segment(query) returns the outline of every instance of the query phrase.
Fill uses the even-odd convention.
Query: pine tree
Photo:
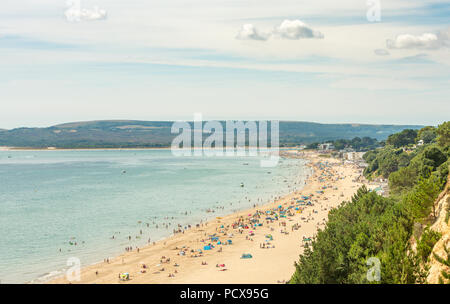
[[[433,254],[436,260],[440,263],[446,266],[450,267],[450,251],[444,244],[444,249],[447,256],[446,259],[439,256],[435,253],[433,251]],[[439,278],[439,283],[442,284],[450,284],[450,271],[441,270],[441,275]]]

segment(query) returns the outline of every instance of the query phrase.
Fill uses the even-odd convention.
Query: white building
[[[334,145],[331,143],[323,143],[318,145],[318,149],[323,151],[328,150],[326,151],[335,149]]]

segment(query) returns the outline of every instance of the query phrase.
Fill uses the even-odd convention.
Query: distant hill
[[[0,146],[28,147],[41,148],[49,147],[66,148],[91,148],[146,147],[169,147],[173,139],[177,134],[171,134],[171,127],[174,122],[166,121],[107,120],[106,120],[104,121],[72,122],[45,128],[19,128],[0,131]],[[351,139],[355,137],[369,137],[384,140],[391,134],[398,132],[404,129],[418,129],[422,127],[417,125],[379,125],[357,124],[325,124],[306,122],[280,121],[280,145],[294,145],[340,139]]]

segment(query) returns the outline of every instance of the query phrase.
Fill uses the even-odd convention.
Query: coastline
[[[137,150],[168,150],[172,148],[170,146],[164,147],[138,147],[132,148],[134,147],[126,148],[55,148],[49,147],[45,148],[23,147],[10,147],[2,146],[1,148],[0,146],[0,151],[101,151],[103,150],[107,151],[109,150],[113,151],[128,150],[132,151]]]
[[[356,181],[360,174],[359,170],[351,165],[332,158],[322,158],[316,153],[301,153],[300,158],[309,160],[308,166],[315,170],[308,178],[303,188],[267,204],[213,219],[197,227],[186,230],[139,249],[133,248],[132,252],[126,252],[105,262],[82,267],[80,281],[71,283],[275,283],[288,281],[294,270],[294,263],[303,251],[302,237],[312,238],[319,228],[323,227],[330,209],[336,207],[344,200],[348,200],[362,183]],[[281,204],[285,208],[296,205],[301,195],[311,196],[312,206],[296,207],[303,210],[300,214],[297,210],[292,216],[271,221],[260,220],[261,226],[244,229],[233,229],[232,225],[239,221],[248,221],[249,216],[272,210]],[[214,234],[223,242],[230,239],[233,245],[220,245],[213,243],[216,247],[211,250],[202,250],[201,256],[199,250],[212,241],[207,237]],[[45,282],[53,284],[69,283],[65,276]],[[130,281],[120,281],[117,274],[126,272],[130,274]],[[251,253],[252,259],[240,259],[243,253]],[[273,237],[273,241],[267,242],[266,234]],[[217,264],[225,264],[225,267],[216,267]],[[263,243],[269,246],[261,248]],[[186,255],[179,255],[184,250]],[[323,166],[326,161],[329,166]],[[242,234],[237,231],[242,230]]]
[[[20,147],[0,146],[0,151],[118,151],[125,150],[123,151],[157,150],[171,150],[172,148],[171,146],[155,147],[137,147],[117,148],[119,147],[111,148],[62,148],[48,147],[44,148],[26,147]],[[290,150],[299,148],[295,146],[287,146],[285,147],[278,147],[277,149],[281,151]],[[191,147],[191,150],[203,150],[206,148],[201,148]],[[246,149],[251,148],[259,149],[259,147],[253,147],[245,146]],[[216,148],[208,148],[208,150],[213,150]],[[218,149],[223,151],[223,148]]]

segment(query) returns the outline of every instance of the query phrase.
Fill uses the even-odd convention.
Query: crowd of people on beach
[[[196,224],[174,224],[175,217],[166,217],[164,223],[144,223],[147,228],[153,227],[157,229],[161,227],[166,228],[173,226],[172,232],[175,237],[192,229],[197,238],[182,246],[176,246],[172,249],[176,252],[174,259],[178,262],[173,262],[170,256],[163,256],[157,261],[142,263],[136,275],[147,273],[150,268],[156,269],[151,273],[155,275],[165,272],[169,278],[173,278],[177,275],[184,259],[192,259],[201,258],[200,266],[209,267],[205,257],[209,256],[214,253],[221,252],[239,240],[251,242],[258,240],[260,249],[269,250],[275,249],[277,238],[302,231],[302,227],[315,220],[315,228],[319,229],[326,224],[326,217],[317,219],[318,213],[327,214],[331,208],[328,202],[327,192],[332,190],[333,196],[340,192],[335,183],[347,177],[342,175],[334,168],[335,164],[327,161],[318,161],[309,165],[315,170],[309,180],[320,183],[321,188],[311,193],[304,193],[295,187],[303,187],[301,183],[295,184],[293,193],[288,199],[273,195],[271,202],[280,202],[275,207],[258,207],[263,201],[259,199],[253,205],[254,209],[250,212],[236,216],[231,222],[228,216],[225,221],[221,216],[212,221],[202,220]],[[314,235],[303,235],[299,242],[299,246],[303,247],[314,239]],[[126,253],[139,252],[139,247],[125,246]],[[217,270],[224,271],[228,269],[223,262],[215,265]],[[253,255],[249,253],[243,253],[240,259],[252,259]],[[143,235],[144,231],[141,228],[136,238]],[[179,213],[186,216],[191,212],[186,211]],[[127,280],[133,279],[133,275],[127,274]],[[223,210],[224,206],[217,206],[216,210]],[[131,242],[133,239],[130,234],[126,239]],[[118,277],[123,282],[123,272]],[[213,209],[207,209],[206,213],[211,213]],[[142,250],[151,250],[151,247],[147,247]],[[118,239],[114,235],[111,239]],[[246,196],[244,200],[250,200]]]

